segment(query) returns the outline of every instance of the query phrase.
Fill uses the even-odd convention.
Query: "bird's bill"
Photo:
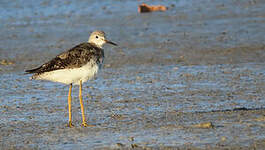
[[[117,44],[107,40],[105,40],[107,44],[108,43],[116,46],[119,46]]]

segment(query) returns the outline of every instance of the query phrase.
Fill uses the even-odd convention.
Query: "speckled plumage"
[[[68,126],[73,127],[72,121],[71,104],[71,99],[72,84],[79,84],[79,97],[81,109],[82,117],[82,126],[87,127],[88,125],[86,122],[82,97],[82,83],[87,81],[89,79],[93,78],[97,73],[103,62],[104,56],[104,52],[102,48],[105,43],[108,43],[114,45],[118,45],[107,40],[103,31],[95,31],[91,33],[88,42],[82,43],[74,47],[69,50],[58,55],[53,59],[37,68],[29,70],[26,70],[26,73],[32,73],[33,75],[30,79],[45,80],[62,83],[69,84],[68,103],[69,121]]]
[[[27,73],[34,73],[34,74],[31,79],[50,80],[56,82],[60,82],[66,84],[74,83],[78,83],[80,79],[84,79],[82,81],[84,82],[88,79],[92,78],[97,72],[103,62],[104,56],[104,50],[91,43],[86,42],[78,45],[74,47],[69,50],[58,55],[50,61],[44,64],[37,68],[30,70],[26,70]],[[77,77],[74,82],[68,77],[70,76],[63,76],[59,74],[61,76],[57,78],[59,79],[54,79],[46,75],[50,75],[53,73],[58,73],[60,69],[61,74],[67,73],[69,74],[70,72],[77,71],[79,71],[75,69],[82,68],[82,66],[86,66],[87,67],[82,69],[86,69],[84,73],[87,73],[87,77],[83,78],[76,76]],[[77,74],[79,73],[75,73],[75,75]]]
[[[26,70],[26,72],[31,73],[36,73],[36,75],[39,74],[46,72],[53,71],[61,69],[71,69],[80,67],[84,65],[88,62],[92,60],[93,60],[99,64],[100,63],[101,63],[104,57],[104,53],[103,49],[99,48],[92,44],[85,42],[87,43],[82,43],[74,47],[69,50],[58,55],[54,58],[48,62],[35,69],[30,70]]]

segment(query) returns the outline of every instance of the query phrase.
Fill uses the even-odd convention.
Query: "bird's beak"
[[[118,46],[117,44],[107,40],[105,40],[105,42],[113,45]]]

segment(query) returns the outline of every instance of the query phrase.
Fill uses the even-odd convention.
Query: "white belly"
[[[62,69],[43,73],[32,78],[42,80],[47,80],[55,82],[58,82],[66,84],[71,84],[71,83],[75,84],[79,84],[80,80],[83,82],[85,82],[89,79],[93,78],[97,73],[99,68],[98,64],[97,64],[93,62],[92,63],[90,62],[80,68],[66,69]]]

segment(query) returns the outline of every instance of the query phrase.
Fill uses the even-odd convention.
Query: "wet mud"
[[[265,3],[261,1],[243,0],[236,0],[212,1],[204,0],[152,1],[153,5],[161,4],[168,7],[167,11],[141,14],[137,13],[137,6],[141,1],[105,1],[101,3],[94,1],[19,1],[0,1],[0,96],[0,149],[263,149],[265,145],[265,15]],[[108,38],[120,45],[118,47],[104,46],[106,59],[104,66],[96,78],[84,84],[83,91],[86,118],[91,127],[81,127],[81,115],[78,97],[78,86],[73,86],[73,98],[72,107],[74,128],[65,127],[68,121],[67,95],[69,86],[50,82],[29,80],[30,75],[25,75],[24,70],[36,67],[63,51],[79,43],[87,40],[90,32],[96,29],[104,30]]]

